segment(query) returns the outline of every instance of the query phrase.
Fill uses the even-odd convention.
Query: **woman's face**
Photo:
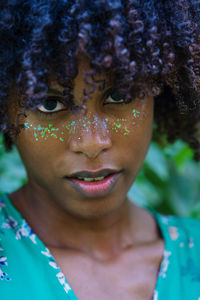
[[[144,100],[136,99],[126,105],[120,97],[113,93],[107,93],[110,88],[114,89],[109,78],[105,73],[94,77],[97,79],[106,79],[109,87],[102,91],[102,83],[98,85],[96,90],[92,95],[92,101],[86,100],[86,109],[74,114],[58,101],[63,99],[61,93],[63,89],[53,81],[49,95],[50,99],[38,107],[38,111],[27,111],[27,117],[23,120],[25,127],[17,137],[15,142],[27,171],[29,180],[28,185],[35,194],[40,191],[69,213],[85,218],[94,218],[105,215],[116,210],[124,202],[127,193],[142,165],[152,136],[153,110],[153,97]],[[86,61],[80,61],[78,74],[75,80],[74,94],[75,104],[80,105],[84,88],[89,89],[83,78],[84,71],[89,71],[89,67]],[[101,174],[106,176],[110,173],[117,172],[116,174],[95,182],[87,182],[83,180],[69,178],[72,174],[85,171],[90,172],[96,172],[105,169],[112,170]],[[12,104],[9,114],[13,123],[20,110],[19,106],[16,110]],[[79,174],[79,177],[90,177],[91,174]],[[14,97],[12,102],[16,105]],[[96,177],[101,177],[100,173]]]

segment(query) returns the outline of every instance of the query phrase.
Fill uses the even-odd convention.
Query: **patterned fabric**
[[[149,209],[152,213],[157,221],[158,224],[165,242],[165,248],[155,289],[153,300],[200,300],[200,220],[194,219],[160,215],[153,210]]]
[[[65,299],[73,300],[78,299],[74,293],[67,280],[50,252],[29,226],[12,204],[7,194],[0,195],[0,295],[2,300],[26,300],[28,296],[28,300],[45,300]],[[152,213],[156,220],[161,231],[165,243],[165,247],[154,293],[153,300],[200,300],[200,220],[191,219],[160,215],[150,208],[146,208]]]
[[[53,300],[57,299],[76,300],[78,299],[71,288],[62,272],[50,252],[29,226],[12,204],[7,195],[3,194],[0,198],[0,300],[23,300],[27,299],[32,300]]]

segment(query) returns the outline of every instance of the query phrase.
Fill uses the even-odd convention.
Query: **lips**
[[[70,178],[74,178],[83,177],[81,178],[85,177],[92,178],[102,177],[106,177],[111,174],[119,173],[119,170],[111,169],[101,169],[103,170],[95,171],[90,171],[86,170],[70,174],[70,175],[65,177]]]
[[[93,173],[86,171],[88,172],[82,172],[74,173],[73,176],[78,174],[78,177],[86,177],[82,175],[88,175],[86,176],[90,178],[92,174],[94,179],[94,177],[99,177],[104,176],[105,178],[101,180],[97,181],[88,182],[80,179],[78,179],[75,177],[66,177],[66,178],[68,182],[76,191],[80,193],[84,196],[88,198],[97,197],[104,197],[110,193],[114,188],[118,180],[121,175],[120,171],[113,173],[108,173],[111,171],[105,170],[101,170],[103,171]]]

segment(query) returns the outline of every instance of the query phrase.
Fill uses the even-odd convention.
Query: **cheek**
[[[28,133],[27,134],[36,142],[40,142],[48,140],[57,140],[61,142],[63,142],[65,128],[60,128],[51,123],[43,125],[38,124],[30,122],[27,122],[23,124],[25,125],[24,134]],[[65,129],[69,130],[70,128],[68,127]]]
[[[39,151],[46,149],[46,153],[49,153],[50,148],[54,152],[55,148],[59,153],[59,150],[64,148],[69,137],[75,135],[79,137],[91,130],[96,130],[101,133],[112,135],[114,139],[117,135],[117,139],[125,137],[124,143],[130,143],[130,140],[134,141],[138,140],[137,144],[141,144],[143,137],[150,135],[149,130],[151,131],[153,110],[152,101],[148,101],[141,105],[141,101],[131,106],[123,106],[122,112],[115,115],[107,114],[107,117],[101,118],[90,112],[84,117],[74,119],[67,122],[63,119],[56,121],[41,121],[29,118],[24,122],[24,128],[18,140],[20,140],[18,148],[27,149],[23,152],[27,152],[31,155]],[[23,143],[23,147],[19,146]],[[130,139],[127,137],[130,136]]]
[[[81,136],[83,134],[88,131],[92,129],[101,129],[105,132],[110,133],[118,133],[124,136],[129,135],[136,125],[136,128],[144,119],[146,113],[133,108],[130,112],[123,117],[111,117],[101,118],[89,112],[87,117],[74,120],[70,122],[63,122],[62,125],[60,123],[59,125],[54,122],[44,124],[37,124],[37,122],[33,122],[29,121],[24,123],[24,134],[37,143],[45,141],[59,142],[61,143],[67,140],[69,136],[77,134]]]
[[[143,101],[142,105],[138,105],[137,109],[132,107],[131,113],[127,114],[127,118],[118,119],[113,122],[112,131],[120,134],[120,142],[125,148],[125,144],[128,152],[139,150],[138,154],[144,151],[145,152],[148,147],[151,140],[152,135],[153,121],[153,101]]]
[[[17,138],[15,143],[20,155],[30,177],[31,176],[39,176],[49,178],[51,175],[51,168],[52,162],[55,158],[59,150],[54,146],[59,145],[52,140],[48,139],[45,142],[44,138],[36,140],[36,137],[34,135],[34,130],[28,129],[29,130],[23,129]]]
[[[144,116],[145,113],[135,109],[132,109],[131,113],[127,114],[126,117],[118,118],[110,120],[109,120],[108,124],[109,130],[115,133],[118,133],[123,136],[127,136],[133,132],[135,127],[137,127],[142,120],[143,120]]]
[[[128,136],[120,139],[121,150],[124,154],[124,162],[127,167],[127,170],[130,170],[129,177],[133,172],[133,176],[137,175],[142,166],[152,138],[153,120],[153,106],[148,106],[144,113],[140,114],[140,118],[136,120],[134,126],[130,121],[127,126],[130,132]],[[133,171],[134,168],[134,173]]]

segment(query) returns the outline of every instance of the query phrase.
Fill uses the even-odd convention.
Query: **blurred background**
[[[170,214],[178,216],[200,218],[200,162],[197,163],[192,160],[193,152],[188,146],[181,141],[178,141],[172,145],[168,145],[163,148],[154,142],[152,142],[147,155],[143,166],[135,182],[127,194],[136,204],[143,205],[149,205],[159,212],[166,214]],[[8,153],[5,150],[2,141],[2,136],[0,133],[0,192],[5,192],[9,193],[17,189],[25,183],[27,182],[27,178],[25,169],[22,163],[16,148],[14,148],[12,152]]]

